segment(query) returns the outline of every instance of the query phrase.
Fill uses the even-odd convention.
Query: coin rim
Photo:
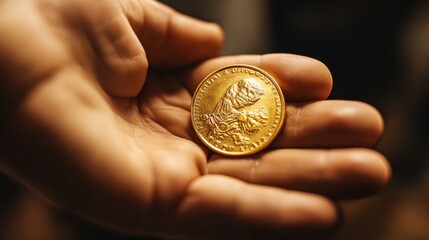
[[[254,154],[262,151],[268,147],[277,137],[283,127],[285,123],[286,113],[286,102],[282,90],[276,80],[270,74],[258,67],[250,65],[244,64],[232,64],[217,69],[208,74],[199,84],[194,93],[192,98],[191,107],[191,120],[194,131],[198,137],[203,143],[207,147],[214,152],[222,155],[231,156],[245,156]],[[212,76],[216,73],[231,67],[240,67],[249,68],[260,72],[271,81],[277,90],[279,94],[282,104],[281,112],[282,112],[279,124],[275,130],[270,138],[259,147],[247,152],[235,152],[225,151],[217,148],[211,145],[201,134],[196,128],[194,120],[194,105],[196,98],[198,92],[205,82]]]

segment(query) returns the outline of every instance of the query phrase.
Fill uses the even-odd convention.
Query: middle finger
[[[377,142],[383,130],[383,121],[379,112],[369,105],[361,102],[333,100],[321,101],[301,103],[288,103],[286,120],[283,129],[271,146],[271,148],[309,147],[314,148],[346,147],[371,147]]]

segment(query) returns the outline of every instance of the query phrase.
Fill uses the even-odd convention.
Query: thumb
[[[152,0],[122,0],[123,9],[132,27],[139,38],[146,52],[150,65],[157,67],[179,67],[187,65],[216,56],[219,54],[223,41],[223,32],[217,24],[204,22],[179,13],[167,6]]]
[[[100,83],[106,92],[113,96],[120,97],[133,97],[139,93],[145,81],[148,66],[173,68],[186,66],[218,55],[223,41],[223,35],[221,30],[217,25],[200,21],[179,13],[164,5],[152,0],[111,0],[100,2],[92,2],[85,5],[83,15],[89,29],[91,43],[99,60],[97,64],[98,74],[102,80]]]

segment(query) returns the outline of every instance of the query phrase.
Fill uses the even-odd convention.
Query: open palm
[[[30,0],[26,2],[6,1],[0,7],[0,31],[10,33],[0,41],[1,66],[2,125],[5,133],[1,138],[2,160],[0,169],[40,193],[54,203],[95,222],[129,232],[170,236],[207,237],[273,237],[322,234],[330,231],[340,221],[333,199],[349,199],[368,195],[383,187],[389,176],[389,168],[384,158],[375,151],[366,149],[375,143],[382,131],[382,119],[374,109],[362,103],[324,100],[331,90],[332,80],[328,69],[319,61],[295,55],[277,54],[259,56],[251,55],[214,58],[220,49],[223,36],[217,26],[185,17],[154,1],[107,0],[103,1],[72,1]],[[274,76],[284,92],[288,104],[286,125],[280,135],[268,150],[253,156],[230,158],[210,153],[196,138],[190,122],[190,109],[192,93],[205,75],[222,66],[241,63],[260,67]],[[22,27],[12,30],[11,21]]]

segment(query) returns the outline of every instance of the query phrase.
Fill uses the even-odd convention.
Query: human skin
[[[59,1],[51,0],[2,0],[0,4],[0,112],[0,170],[39,194],[53,204],[90,221],[124,232],[169,237],[208,238],[271,238],[324,236],[337,226],[340,220],[336,200],[360,198],[375,193],[389,181],[390,169],[386,159],[379,153],[370,149],[378,140],[383,130],[383,121],[379,113],[369,105],[359,102],[326,100],[332,88],[332,77],[327,67],[319,61],[301,56],[286,54],[248,55],[217,57],[223,42],[222,30],[216,25],[189,18],[157,2],[148,0]],[[211,71],[228,64],[251,64],[268,72],[276,78],[287,100],[287,117],[285,127],[269,149],[255,155],[237,158],[221,156],[208,151],[195,136],[190,121],[191,97],[200,81]]]

